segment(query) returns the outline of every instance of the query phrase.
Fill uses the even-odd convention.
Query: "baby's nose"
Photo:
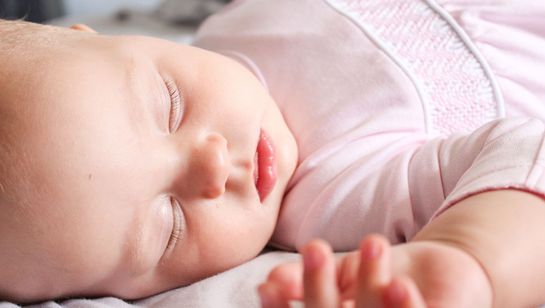
[[[215,133],[209,133],[201,143],[193,158],[192,171],[189,179],[194,178],[195,182],[193,187],[195,187],[200,195],[205,198],[216,198],[224,193],[231,166],[227,145],[227,141],[221,134]]]

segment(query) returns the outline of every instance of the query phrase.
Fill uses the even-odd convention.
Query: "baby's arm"
[[[513,190],[499,190],[475,195],[461,201],[429,224],[409,243],[390,247],[386,239],[374,234],[363,239],[359,252],[350,253],[335,262],[330,248],[325,242],[313,241],[302,249],[304,262],[279,266],[271,272],[266,283],[260,286],[260,295],[270,303],[264,307],[286,306],[288,301],[294,299],[303,300],[312,307],[332,307],[341,302],[355,301],[359,307],[530,307],[545,303],[545,267],[543,263],[545,255],[545,201],[529,193]]]
[[[412,242],[425,241],[431,241],[441,243],[458,248],[474,257],[481,265],[491,284],[493,295],[493,302],[495,307],[528,307],[535,306],[545,303],[545,203],[543,199],[534,195],[524,192],[512,190],[501,190],[478,194],[462,201],[439,216],[418,233]]]

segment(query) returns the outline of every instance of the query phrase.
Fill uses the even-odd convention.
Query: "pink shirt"
[[[545,46],[545,4],[540,1],[505,1],[341,0],[239,0],[207,20],[200,30],[195,45],[230,56],[245,65],[262,81],[278,104],[299,145],[299,163],[286,195],[272,243],[287,249],[297,248],[316,236],[330,241],[336,250],[354,250],[365,233],[378,232],[386,235],[394,242],[406,241],[438,214],[465,197],[483,191],[507,188],[517,188],[545,196],[543,136],[545,115]]]

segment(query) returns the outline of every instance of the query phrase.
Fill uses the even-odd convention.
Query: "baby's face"
[[[51,38],[60,41],[30,65],[19,65],[16,55],[11,55],[11,74],[2,77],[1,107],[17,116],[17,127],[12,130],[20,159],[17,165],[25,181],[4,182],[6,191],[23,193],[21,204],[10,204],[0,211],[0,259],[2,280],[9,282],[12,296],[25,296],[36,299],[70,295],[99,295],[108,294],[129,298],[138,298],[190,283],[232,267],[252,258],[265,246],[273,231],[287,183],[295,168],[297,157],[295,142],[276,105],[253,75],[240,65],[224,57],[195,48],[144,37],[112,37],[67,31],[65,37],[80,36],[75,39]]]

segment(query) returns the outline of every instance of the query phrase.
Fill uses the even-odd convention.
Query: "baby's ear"
[[[70,28],[74,30],[82,31],[92,33],[98,33],[95,30],[88,26],[84,24],[75,24],[70,27]]]

